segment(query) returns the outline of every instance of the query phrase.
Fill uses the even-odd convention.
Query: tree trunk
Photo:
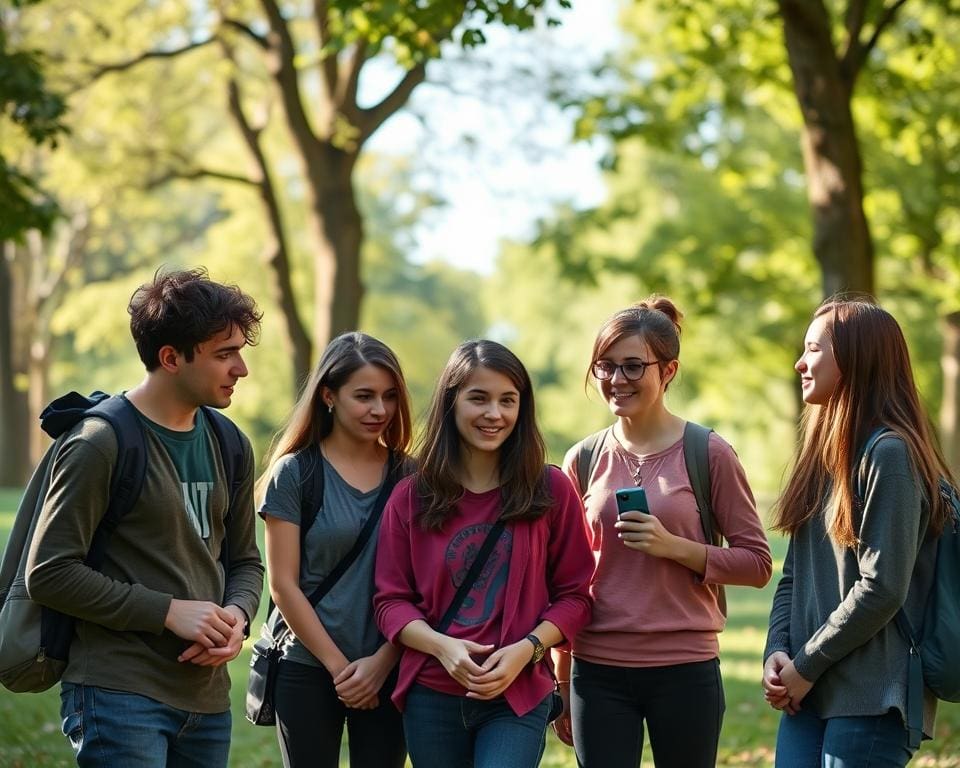
[[[359,323],[359,309],[363,291],[361,277],[360,254],[363,238],[362,220],[357,204],[352,175],[357,157],[324,143],[318,152],[324,157],[321,162],[310,163],[307,174],[310,184],[310,213],[318,244],[315,265],[314,339],[318,349],[322,348],[334,337],[345,332],[356,330]]]
[[[280,206],[269,165],[261,143],[261,131],[253,127],[244,112],[239,84],[235,78],[230,78],[228,85],[228,103],[230,113],[247,147],[253,168],[255,184],[269,227],[268,241],[265,245],[264,259],[271,277],[271,285],[273,297],[283,316],[286,333],[285,341],[292,358],[293,399],[296,400],[310,373],[312,343],[298,312],[292,285],[288,244]],[[225,54],[233,61],[232,51],[225,47]]]
[[[0,248],[0,486],[21,486],[26,482],[30,469],[28,459],[29,455],[24,417],[27,411],[26,394],[16,388],[13,343],[13,282],[7,250],[13,247],[11,243],[1,243]]]
[[[36,339],[31,344],[29,352],[28,391],[28,410],[32,417],[28,434],[30,461],[32,466],[36,466],[50,443],[50,438],[41,429],[39,416],[49,400],[49,375],[50,353],[48,339]]]
[[[943,390],[940,414],[940,437],[945,460],[956,477],[960,477],[960,312],[952,312],[943,319],[943,345],[941,361],[943,376]]]
[[[794,88],[803,118],[802,148],[813,221],[813,251],[822,269],[824,295],[829,296],[839,292],[873,292],[873,247],[863,206],[862,164],[850,105],[854,76],[844,73],[833,46],[829,15],[820,0],[780,0],[787,53],[794,80]]]

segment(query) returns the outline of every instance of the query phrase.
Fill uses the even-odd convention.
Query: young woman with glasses
[[[730,445],[712,432],[707,445],[714,521],[728,544],[726,548],[707,543],[684,458],[683,439],[686,420],[668,411],[664,397],[679,368],[680,313],[669,299],[656,296],[614,314],[602,326],[595,341],[588,372],[616,420],[599,438],[599,448],[588,477],[578,477],[582,443],[573,446],[565,457],[563,469],[581,490],[590,538],[597,565],[591,589],[595,602],[592,622],[572,641],[572,656],[557,652],[557,672],[568,707],[554,725],[561,739],[574,745],[579,767],[638,768],[647,728],[657,768],[713,768],[725,705],[716,638],[726,622],[716,586],[734,584],[762,587],[771,577],[772,565],[768,544],[742,467]],[[627,487],[644,487],[650,514],[631,510],[618,518],[615,490]]]
[[[894,317],[869,301],[834,299],[818,308],[805,336],[803,353],[796,363],[804,403],[801,447],[784,491],[774,508],[774,527],[791,538],[771,611],[762,682],[769,705],[782,711],[776,749],[777,768],[833,766],[837,768],[900,767],[909,762],[923,735],[932,736],[936,701],[929,691],[912,690],[908,682],[911,651],[894,618],[902,608],[912,627],[919,627],[934,574],[937,537],[948,518],[948,508],[938,492],[939,477],[950,477],[916,390],[905,339]],[[916,691],[918,712],[907,704]],[[874,447],[862,456],[869,441]]]

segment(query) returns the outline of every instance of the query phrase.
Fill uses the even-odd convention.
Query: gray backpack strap
[[[711,501],[711,482],[709,462],[709,435],[713,430],[689,421],[685,425],[683,440],[683,447],[685,463],[689,478],[696,500],[706,541],[719,546],[722,542],[722,537],[715,523]]]
[[[722,547],[723,539],[713,513],[711,499],[711,482],[709,460],[709,436],[713,430],[689,421],[685,425],[683,440],[683,449],[686,468],[695,497],[706,542]],[[718,606],[725,617],[727,613],[725,590],[722,584],[709,587],[716,592]]]
[[[578,490],[581,498],[585,495],[589,482],[598,462],[600,453],[606,441],[606,436],[613,427],[608,427],[587,437],[581,442],[577,456],[576,469]]]

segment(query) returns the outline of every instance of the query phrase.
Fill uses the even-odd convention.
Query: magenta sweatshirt
[[[575,489],[559,469],[548,468],[553,507],[537,520],[508,522],[510,537],[506,582],[496,610],[499,614],[497,646],[502,647],[524,638],[543,619],[556,625],[568,640],[590,621],[591,605],[589,586],[594,563],[587,540],[581,503]],[[377,548],[375,614],[379,627],[390,642],[398,644],[398,635],[407,624],[420,618],[435,627],[453,599],[457,588],[446,563],[464,529],[463,523],[487,512],[486,530],[497,520],[499,489],[483,494],[464,493],[456,513],[439,532],[423,530],[415,519],[416,502],[414,478],[406,478],[394,490],[384,512]],[[540,703],[553,688],[553,681],[544,663],[526,666],[503,694],[516,715],[524,715]],[[393,701],[402,710],[408,689],[417,681],[430,687],[429,663],[436,663],[432,656],[404,647]],[[488,643],[490,621],[480,625],[453,623],[446,633],[459,638]]]

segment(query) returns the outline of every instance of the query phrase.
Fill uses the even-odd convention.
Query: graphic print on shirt
[[[208,540],[211,532],[210,509],[210,502],[214,485],[214,482],[180,482],[187,516],[197,533],[204,540]]]
[[[508,576],[513,535],[508,529],[504,529],[470,591],[464,600],[453,622],[462,626],[474,626],[483,624],[491,618],[504,591]],[[466,526],[455,534],[446,548],[445,562],[455,589],[461,585],[493,525],[485,523]]]

